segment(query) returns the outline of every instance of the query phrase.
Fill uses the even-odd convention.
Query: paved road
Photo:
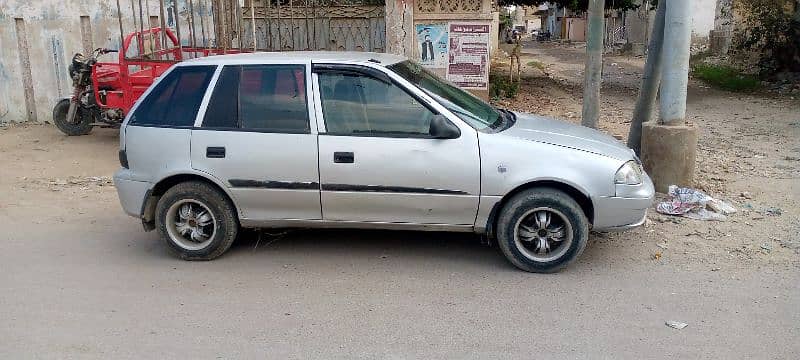
[[[14,214],[0,216],[0,269],[0,358],[508,358],[797,358],[800,353],[799,273],[777,269],[743,273],[680,268],[614,257],[622,243],[595,241],[575,265],[556,275],[526,274],[514,269],[494,250],[480,246],[472,236],[406,232],[309,231],[290,234],[279,240],[262,239],[258,247],[252,234],[236,245],[229,254],[213,262],[184,262],[170,258],[153,233],[144,233],[134,219],[122,216],[111,201],[93,211],[84,209],[72,215],[55,211],[28,222]],[[665,327],[666,319],[689,323],[683,331]]]
[[[512,268],[496,250],[483,247],[470,235],[404,232],[308,231],[289,234],[281,239],[244,237],[228,254],[212,262],[183,262],[170,257],[154,233],[144,233],[137,221],[122,214],[114,189],[91,177],[110,174],[116,167],[117,138],[113,131],[96,130],[90,137],[66,138],[51,127],[25,127],[0,131],[0,359],[47,358],[369,358],[501,358],[506,359],[577,358],[738,358],[800,359],[800,272],[791,262],[741,261],[733,256],[716,271],[698,260],[694,245],[707,239],[679,235],[659,262],[648,257],[662,239],[648,228],[622,236],[593,236],[583,256],[565,271],[551,275],[527,274]],[[664,326],[668,319],[689,323],[682,331]]]

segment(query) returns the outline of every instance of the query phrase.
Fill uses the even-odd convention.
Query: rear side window
[[[166,126],[189,127],[193,126],[196,115],[206,89],[215,70],[215,66],[182,66],[171,71],[150,93],[137,108],[131,118],[130,124],[146,126]]]
[[[202,126],[206,128],[251,130],[256,131],[290,133],[309,133],[309,120],[305,81],[305,67],[301,65],[245,65],[243,66],[225,66],[215,88],[208,106]]]

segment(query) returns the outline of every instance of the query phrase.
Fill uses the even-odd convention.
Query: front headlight
[[[634,185],[638,185],[642,183],[642,175],[643,171],[640,164],[632,160],[627,162],[616,172],[615,177],[615,184]]]

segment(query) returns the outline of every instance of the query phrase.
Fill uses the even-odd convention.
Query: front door
[[[321,219],[317,162],[317,139],[307,96],[310,91],[308,80],[310,62],[256,65],[225,65],[221,71],[201,124],[192,131],[191,144],[192,167],[216,177],[228,187],[238,206],[241,220],[301,219],[306,220]]]
[[[458,139],[434,139],[429,134],[431,118],[438,113],[393,80],[372,74],[376,69],[362,73],[351,68],[337,70],[335,66],[326,66],[325,70],[315,71],[322,115],[325,131],[319,130],[319,161],[323,220],[340,221],[464,225],[474,224],[480,189],[480,165],[476,132],[464,129]]]

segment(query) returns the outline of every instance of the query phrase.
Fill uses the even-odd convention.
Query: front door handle
[[[334,163],[354,163],[354,153],[352,152],[334,152],[334,156],[333,157]]]
[[[207,147],[206,153],[206,157],[209,158],[225,158],[226,154],[226,150],[225,147]]]

